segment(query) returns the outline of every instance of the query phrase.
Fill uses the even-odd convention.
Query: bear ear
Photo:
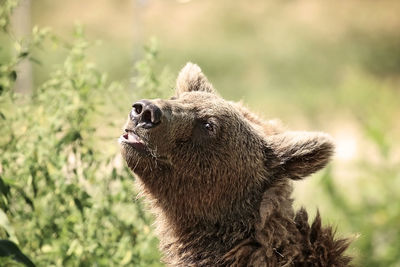
[[[176,86],[176,95],[178,96],[184,92],[199,91],[203,91],[211,93],[215,92],[212,85],[208,81],[206,77],[202,72],[199,66],[195,64],[188,62],[182,69],[179,74],[177,79]]]
[[[334,151],[334,145],[332,139],[329,135],[323,133],[309,132],[286,132],[274,135],[267,137],[267,143],[265,149],[266,162],[267,168],[271,169],[277,179],[285,177],[297,180],[301,179],[323,168],[328,162]]]

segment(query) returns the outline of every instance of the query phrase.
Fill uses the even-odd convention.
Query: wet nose
[[[139,126],[140,126],[147,129],[152,128],[158,125],[161,121],[161,117],[162,113],[160,108],[159,107],[148,100],[141,100],[133,104],[133,106],[132,115],[135,120],[137,120]]]

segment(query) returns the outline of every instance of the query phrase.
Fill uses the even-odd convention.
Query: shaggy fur
[[[157,106],[162,111],[161,122],[150,128],[141,127],[142,110],[133,109],[125,126],[126,133],[121,139],[121,152],[128,165],[139,178],[138,182],[152,204],[152,208],[157,217],[156,221],[164,263],[173,266],[347,266],[351,260],[343,254],[348,245],[347,240],[336,240],[330,227],[322,227],[319,214],[310,227],[306,210],[293,211],[291,195],[292,189],[291,180],[299,180],[324,167],[328,162],[334,148],[331,138],[324,133],[294,132],[285,132],[273,121],[263,121],[240,104],[227,101],[219,97],[197,65],[189,63],[179,73],[175,97],[168,100],[152,100],[151,104]],[[127,142],[128,134],[137,138],[134,144]]]

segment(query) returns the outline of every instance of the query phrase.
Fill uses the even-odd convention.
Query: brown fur
[[[334,148],[331,139],[324,133],[294,132],[285,132],[272,121],[263,121],[240,104],[227,101],[218,96],[197,65],[188,63],[178,76],[176,96],[169,100],[152,100],[162,111],[161,123],[154,128],[146,129],[139,127],[131,114],[125,127],[141,138],[146,146],[146,151],[140,151],[123,142],[120,149],[128,165],[139,178],[139,182],[147,198],[152,201],[152,208],[157,217],[156,221],[165,263],[172,266],[347,266],[351,260],[343,254],[348,245],[347,240],[335,240],[333,231],[328,227],[322,227],[318,214],[310,227],[305,209],[293,211],[291,195],[292,190],[291,181],[301,179],[322,168],[327,164]],[[211,129],[205,129],[205,123],[211,124]]]

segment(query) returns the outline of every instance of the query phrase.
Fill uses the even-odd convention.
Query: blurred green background
[[[189,60],[198,64],[225,99],[242,100],[250,108],[267,119],[279,118],[288,129],[323,131],[332,134],[337,144],[336,156],[328,168],[296,184],[294,194],[296,207],[305,206],[312,215],[319,209],[326,224],[336,225],[338,236],[351,238],[353,242],[348,252],[357,266],[400,266],[400,1],[390,1],[303,1],[121,0],[89,0],[85,1],[21,0],[18,8],[16,0],[0,0],[0,196],[0,239],[11,241],[38,266],[159,266],[159,254],[151,217],[134,186],[134,178],[126,168],[120,156],[117,140],[132,102],[142,97],[171,96],[177,71]],[[24,262],[8,244],[2,245],[8,253],[0,254],[5,265],[14,267],[15,259]]]

